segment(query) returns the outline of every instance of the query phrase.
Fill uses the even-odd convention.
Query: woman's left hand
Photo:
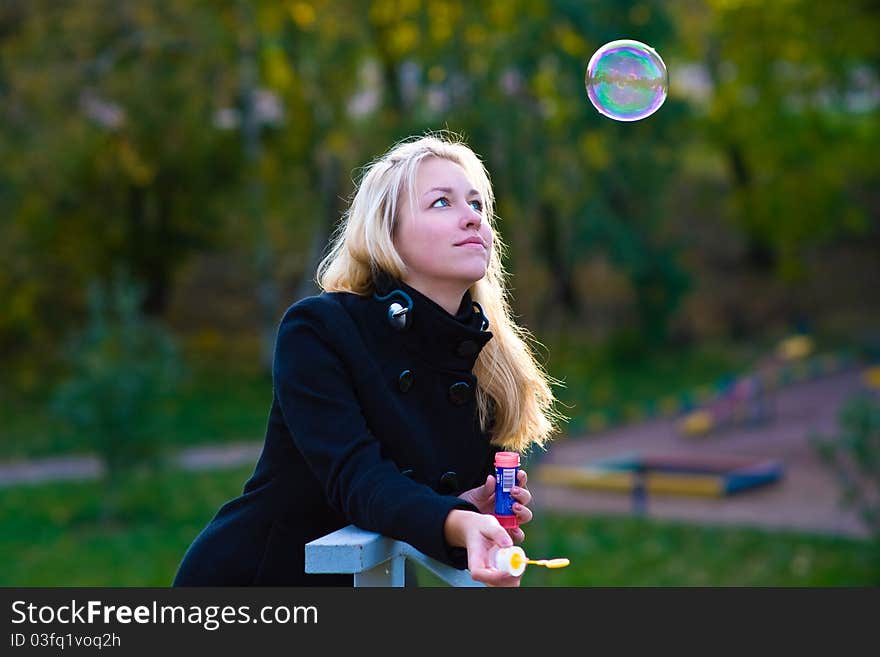
[[[494,514],[496,480],[494,475],[489,475],[484,485],[465,491],[459,497],[473,504],[482,514]],[[527,480],[527,474],[525,470],[519,469],[517,479],[517,485],[511,489],[511,495],[516,501],[513,505],[513,509],[518,521],[518,525],[522,525],[532,520],[533,516],[532,512],[527,506],[532,500],[531,492],[526,488]],[[521,528],[517,527],[507,530],[516,545],[523,542],[525,535]]]

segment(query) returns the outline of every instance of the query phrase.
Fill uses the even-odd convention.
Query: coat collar
[[[419,356],[426,361],[443,368],[472,370],[480,351],[494,335],[488,330],[489,322],[485,317],[479,303],[473,301],[470,292],[466,291],[456,314],[452,315],[427,296],[405,283],[380,271],[374,278],[374,292],[372,300],[377,312],[383,316],[384,327],[390,332],[397,335],[404,344],[418,352]]]

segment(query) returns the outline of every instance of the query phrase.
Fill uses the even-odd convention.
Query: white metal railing
[[[409,559],[420,564],[445,582],[456,587],[480,587],[485,585],[474,581],[467,570],[458,570],[427,556],[406,543],[350,525],[307,543],[305,547],[305,572],[311,574],[354,574],[354,587],[403,587],[405,583],[405,560]]]

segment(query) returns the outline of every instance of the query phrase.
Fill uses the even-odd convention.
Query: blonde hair
[[[374,293],[373,276],[379,269],[402,281],[407,267],[394,247],[392,238],[402,192],[414,197],[416,172],[420,162],[427,157],[444,158],[460,165],[483,199],[485,220],[495,229],[494,196],[487,171],[478,156],[457,136],[446,133],[429,133],[424,136],[405,139],[367,166],[343,219],[331,238],[330,249],[319,265],[316,280],[324,292],[342,291],[365,295]],[[471,298],[479,303],[489,321],[493,337],[480,352],[473,370],[478,382],[476,394],[480,425],[483,431],[492,430],[492,443],[510,451],[523,452],[534,444],[541,447],[558,431],[556,420],[569,419],[557,411],[551,385],[561,383],[548,375],[536,360],[530,347],[531,334],[513,320],[507,296],[506,275],[501,262],[507,248],[496,233],[486,275],[470,287]]]

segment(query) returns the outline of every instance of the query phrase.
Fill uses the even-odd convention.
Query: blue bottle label
[[[495,514],[504,516],[509,515],[515,515],[512,507],[515,501],[510,493],[511,489],[516,483],[518,468],[508,468],[496,467],[496,483]]]

